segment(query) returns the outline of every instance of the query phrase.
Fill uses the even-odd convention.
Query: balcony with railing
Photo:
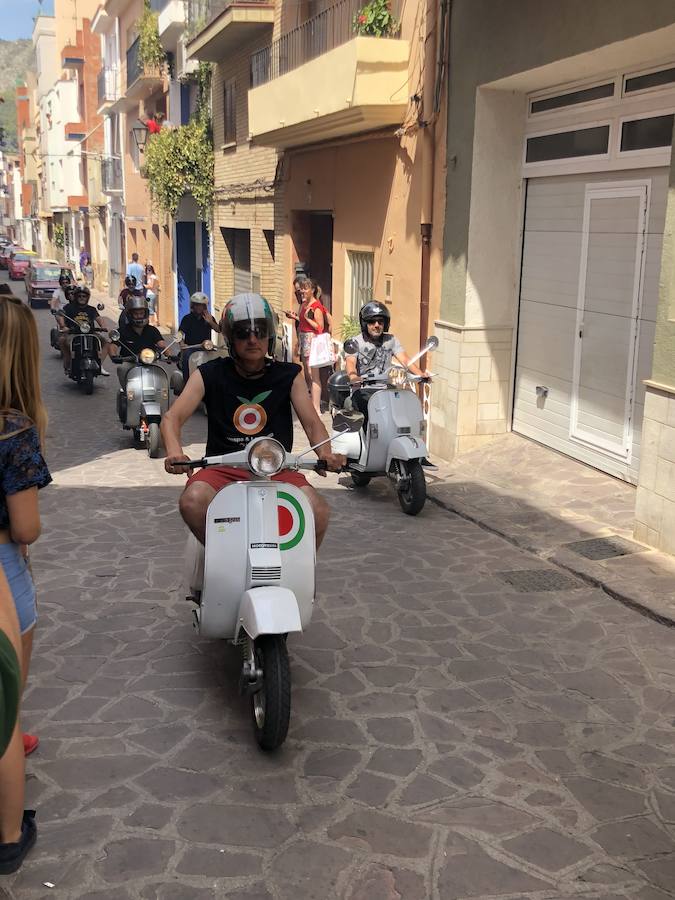
[[[141,40],[137,37],[129,47],[126,54],[126,98],[131,102],[145,97],[161,86],[163,74],[161,66],[154,66],[144,63],[140,58],[139,49]]]
[[[185,28],[186,22],[186,5],[185,0],[153,0],[158,12],[158,31],[161,42],[165,49],[173,51],[178,40]]]
[[[98,99],[98,110],[99,114],[119,99],[119,89],[118,72],[116,68],[104,66],[99,72],[97,79]]]
[[[102,159],[101,168],[102,191],[106,194],[116,194],[122,192],[123,188],[123,168],[122,159],[117,157],[110,157]]]
[[[330,6],[251,56],[251,88],[248,99],[250,133],[255,143],[282,148],[364,132],[402,123],[407,108],[410,49],[409,42],[398,37],[398,32],[382,37],[355,35],[354,17],[363,4],[362,0],[338,0]],[[392,2],[392,12],[397,19],[399,2]]]
[[[274,22],[274,0],[187,0],[187,16],[186,29],[189,42],[187,48],[188,55],[194,59],[215,62],[221,61],[231,52],[259,36],[262,29],[272,29]]]

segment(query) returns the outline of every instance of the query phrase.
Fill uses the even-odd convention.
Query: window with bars
[[[224,133],[223,140],[224,144],[236,143],[236,85],[235,80],[230,80],[224,83],[223,90]]]
[[[350,313],[351,317],[357,317],[361,307],[373,297],[374,252],[348,251],[348,255],[351,272],[351,284]]]

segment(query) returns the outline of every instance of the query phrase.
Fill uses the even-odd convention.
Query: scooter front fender
[[[147,402],[143,402],[141,406],[141,416],[147,421],[160,421],[162,413],[160,403],[152,401]]]
[[[240,602],[235,640],[239,639],[242,629],[252,640],[263,634],[283,634],[302,631],[300,612],[295,594],[287,588],[272,586],[263,586],[249,590],[244,593]]]
[[[388,450],[386,466],[386,471],[389,472],[391,466],[392,460],[397,459],[403,460],[420,459],[424,458],[428,456],[428,451],[425,442],[419,438],[408,435],[402,435],[395,438],[390,442]]]

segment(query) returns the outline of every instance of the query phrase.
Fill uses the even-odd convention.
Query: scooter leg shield
[[[236,638],[238,639],[242,630],[253,640],[263,634],[283,634],[302,631],[300,612],[295,594],[287,588],[272,586],[263,586],[246,591],[242,597],[239,608],[237,632]]]

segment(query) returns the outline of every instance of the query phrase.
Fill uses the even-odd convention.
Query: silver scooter
[[[188,350],[193,350],[188,359],[188,377],[192,375],[197,368],[210,360],[221,357],[226,357],[228,354],[226,347],[217,347],[209,338],[201,343],[181,348],[181,354]],[[172,374],[170,380],[170,386],[175,396],[179,396],[184,388],[185,384],[185,379],[182,370],[179,356],[178,368]],[[206,408],[204,403],[201,404],[202,411],[206,414]]]
[[[341,435],[332,441],[332,450],[348,457],[347,469],[356,487],[366,487],[373,477],[388,476],[395,484],[400,505],[404,513],[417,516],[426,503],[426,484],[423,467],[428,455],[425,439],[425,424],[422,405],[414,387],[418,384],[428,382],[429,378],[412,374],[409,367],[427,353],[435,350],[439,343],[437,336],[430,336],[423,347],[409,362],[405,368],[394,367],[388,373],[381,375],[363,376],[360,382],[345,388],[341,400],[333,405],[333,415],[339,409],[342,414],[352,409],[351,393],[353,387],[370,396],[367,403],[367,422],[363,429],[356,433]],[[357,353],[358,346],[348,340],[344,344],[346,353]]]
[[[132,357],[110,357],[115,364],[130,362],[135,363],[128,373],[125,386],[118,391],[116,404],[118,416],[125,430],[131,430],[138,445],[145,445],[150,458],[156,458],[159,454],[161,445],[160,424],[162,416],[167,412],[169,404],[169,377],[166,370],[156,363],[175,344],[182,340],[182,333],[178,332],[170,343],[160,352],[145,347],[138,355],[120,341],[119,331],[111,331],[110,339],[124,347]]]

